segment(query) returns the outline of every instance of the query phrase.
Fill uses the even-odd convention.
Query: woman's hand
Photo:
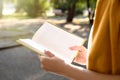
[[[79,64],[84,64],[85,66],[87,59],[87,49],[83,46],[73,46],[69,48],[72,50],[76,50],[77,52],[77,54],[74,60],[74,62],[81,63]]]
[[[41,62],[41,66],[44,70],[56,73],[60,74],[64,73],[64,68],[67,64],[62,60],[55,56],[50,52],[49,51],[45,51],[44,53],[48,56],[39,56]]]
[[[95,72],[82,68],[77,68],[68,64],[67,64],[62,60],[53,55],[51,52],[47,51],[45,51],[45,54],[48,56],[39,56],[40,58],[42,68],[47,71],[53,72],[58,74],[63,75],[74,80],[90,80],[88,79],[95,80],[120,80],[120,76],[118,75],[108,75]],[[83,47],[75,46],[70,48],[72,49],[70,50],[76,50],[76,49],[84,52],[80,53],[82,52],[79,52],[79,57],[83,58],[81,59],[78,59],[78,61],[82,61],[80,60],[85,61],[83,60],[82,59],[86,59],[86,54],[85,56],[86,52],[86,49]],[[81,57],[80,54],[83,54]],[[77,61],[77,56],[76,59]]]

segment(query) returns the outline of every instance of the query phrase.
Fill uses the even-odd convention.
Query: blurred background
[[[15,42],[19,38],[31,38],[37,29],[46,21],[51,23],[69,32],[85,39],[88,39],[90,30],[94,21],[94,15],[96,3],[97,0],[0,0],[0,80],[57,80],[70,80],[67,78],[62,76],[47,72],[41,69],[40,64],[40,62],[37,55],[32,51],[31,51]],[[87,47],[87,40],[83,46]]]

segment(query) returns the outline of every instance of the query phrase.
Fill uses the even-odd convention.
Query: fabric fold
[[[93,25],[94,29],[93,27],[92,39],[92,43],[90,51],[88,58],[88,64],[87,68],[94,71],[103,73],[112,74],[120,74],[120,9],[119,11],[120,7],[120,1],[118,0],[99,0],[97,4],[97,6],[95,16],[95,21]]]

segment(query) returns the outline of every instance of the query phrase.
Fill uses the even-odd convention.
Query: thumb
[[[72,46],[71,45],[70,50],[80,50],[82,46]]]
[[[54,55],[49,51],[44,50],[44,53],[49,57],[53,57]]]

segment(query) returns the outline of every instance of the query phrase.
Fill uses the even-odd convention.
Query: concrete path
[[[15,48],[3,50],[0,51],[0,80],[68,80],[68,79],[61,76],[56,75],[49,73],[46,72],[42,70],[40,66],[40,62],[37,55],[33,52],[29,50],[24,47],[19,47]]]

